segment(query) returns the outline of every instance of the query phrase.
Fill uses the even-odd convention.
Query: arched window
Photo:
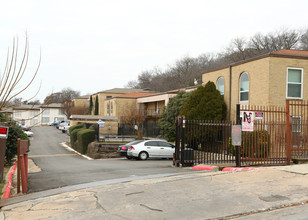
[[[224,98],[224,78],[223,77],[219,77],[216,84],[217,90],[219,91],[223,98]]]
[[[247,73],[245,72],[241,74],[240,79],[240,90],[239,94],[240,98],[240,101],[248,101],[249,99],[249,77]]]

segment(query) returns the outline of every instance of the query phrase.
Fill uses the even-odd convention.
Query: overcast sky
[[[22,95],[24,100],[30,98],[39,87],[41,81],[42,86],[36,98],[42,101],[48,94],[59,91],[67,87],[80,91],[82,95],[95,93],[99,91],[125,86],[130,80],[135,80],[142,71],[152,69],[157,66],[163,69],[187,55],[194,57],[211,52],[215,53],[221,51],[236,37],[250,37],[258,32],[265,34],[282,28],[299,29],[308,28],[308,0],[231,0],[157,0],[153,1],[139,0],[106,1],[102,0],[55,0],[51,1],[33,0],[11,0],[1,2],[0,25],[0,71],[3,72],[8,48],[12,48],[12,38],[18,35],[20,46],[24,43],[26,31],[28,35],[30,44],[30,57],[26,80],[32,75],[39,60],[39,53],[41,49],[42,59],[39,74],[29,90]]]

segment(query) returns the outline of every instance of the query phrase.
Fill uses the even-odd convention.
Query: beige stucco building
[[[146,116],[146,121],[149,122],[153,122],[158,123],[159,118],[161,113],[162,113],[163,107],[167,106],[169,102],[169,100],[177,95],[179,91],[183,91],[188,92],[195,90],[198,86],[192,86],[194,87],[190,87],[159,93],[150,95],[138,98],[137,100],[137,104],[138,108],[144,112]]]
[[[88,108],[89,106],[90,99],[90,95],[86,95],[76,98],[72,99],[73,105],[75,107]]]
[[[106,107],[104,111],[104,115],[109,116],[114,116],[118,118],[120,124],[122,121],[122,117],[133,113],[133,111],[138,111],[138,114],[146,114],[139,106],[137,103],[137,99],[145,96],[157,94],[158,93],[140,92],[132,92],[130,93],[122,94],[105,100],[104,106]]]
[[[228,115],[231,120],[235,120],[236,108],[236,104],[249,105],[257,105],[268,106],[270,105],[285,106],[286,99],[292,99],[303,100],[308,99],[308,51],[290,50],[281,50],[264,55],[251,59],[231,64],[225,67],[203,73],[202,78],[203,86],[209,81],[213,81],[223,96],[228,108]]]
[[[141,89],[120,88],[115,88],[113,89],[107,90],[96,93],[92,95],[93,108],[92,109],[92,115],[94,114],[94,110],[95,102],[96,98],[98,98],[98,115],[107,116],[107,110],[106,112],[107,107],[105,104],[109,103],[108,102],[104,102],[108,99],[112,99],[110,98],[116,97],[120,95],[129,93],[134,92],[152,92],[150,91],[149,91]]]

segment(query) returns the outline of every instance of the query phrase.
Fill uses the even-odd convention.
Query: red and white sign
[[[255,118],[253,119],[258,120],[263,120],[264,118],[264,112],[255,112]]]
[[[8,132],[9,128],[8,127],[0,126],[0,138],[5,139],[7,139],[8,136]]]
[[[253,131],[254,123],[254,113],[252,112],[245,111],[243,112],[242,121],[242,131]]]

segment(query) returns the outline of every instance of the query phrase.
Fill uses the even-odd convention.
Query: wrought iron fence
[[[176,134],[177,132],[176,145],[175,160],[180,163],[184,166],[206,163],[207,164],[213,164],[222,163],[235,164],[235,156],[229,144],[231,136],[231,128],[233,123],[228,121],[214,121],[192,120],[185,120],[181,118],[177,120],[177,125]]]
[[[145,137],[147,137],[156,138],[160,136],[160,131],[158,123],[157,123],[146,122],[141,125],[142,136]],[[134,127],[133,127],[129,124],[124,123],[120,123],[119,125],[118,123],[118,135],[134,136],[136,135],[136,131]]]
[[[231,143],[231,129],[234,122],[220,121],[186,120],[183,118],[178,118],[176,126],[176,145],[175,158],[177,165],[181,164],[184,166],[204,163],[209,164],[225,163],[232,164],[236,163],[236,156],[239,158],[239,165],[247,166],[252,165],[282,165],[289,164],[292,159],[308,158],[308,101],[296,101],[286,100],[286,107],[276,106],[241,106],[238,112],[250,112],[257,115],[253,123],[253,131],[242,131],[241,136],[242,141],[237,156],[235,147]]]

